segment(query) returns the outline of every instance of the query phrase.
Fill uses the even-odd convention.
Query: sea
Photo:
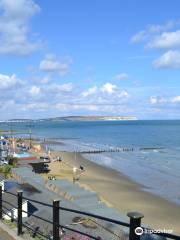
[[[120,172],[141,185],[144,191],[148,191],[180,205],[180,120],[137,120],[135,121],[87,121],[83,122],[77,121],[57,122],[47,121],[28,123],[0,123],[0,130],[4,129],[5,130],[11,129],[13,135],[15,130],[21,132],[20,136],[29,136],[25,134],[31,129],[33,138],[54,140],[52,144],[48,144],[47,148],[58,150],[75,152],[80,151],[90,151],[105,150],[108,152],[90,154],[86,153],[83,154],[87,159],[101,165]]]

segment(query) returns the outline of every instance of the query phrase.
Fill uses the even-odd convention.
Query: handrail
[[[3,192],[6,193],[7,193],[16,197],[17,197],[17,194],[11,193],[13,192],[5,191]]]
[[[42,205],[52,208],[53,206],[50,204],[49,204],[35,200],[29,198],[23,197],[23,199],[28,201],[36,203]]]
[[[152,229],[143,227],[141,227],[141,219],[143,215],[135,212],[129,213],[128,212],[128,217],[130,217],[130,224],[117,220],[90,213],[77,210],[60,206],[59,207],[59,202],[60,201],[56,200],[53,201],[53,205],[42,202],[28,198],[22,196],[22,193],[17,195],[13,193],[6,191],[5,192],[12,195],[17,197],[18,201],[21,205],[17,207],[7,201],[3,200],[2,197],[2,188],[0,185],[0,218],[2,218],[2,213],[3,213],[8,216],[19,224],[19,221],[15,219],[3,210],[3,208],[7,209],[8,211],[12,211],[12,209],[9,209],[2,205],[3,201],[4,202],[15,208],[18,208],[18,218],[21,217],[22,219],[22,213],[24,212],[31,215],[32,216],[53,225],[53,240],[55,240],[59,239],[59,228],[66,229],[70,231],[75,232],[80,234],[92,238],[90,239],[98,240],[101,238],[99,237],[91,236],[90,234],[82,232],[72,228],[68,227],[68,225],[64,226],[59,223],[59,210],[80,214],[88,216],[105,221],[127,227],[130,229],[129,234],[129,240],[140,240],[140,235],[135,235],[135,229],[140,226],[142,230],[151,232],[153,235],[157,235],[171,239],[178,240],[180,240],[180,236],[179,236],[172,234],[160,232],[156,232]],[[53,208],[53,222],[47,219],[45,219],[22,209],[22,199],[52,208]],[[44,234],[37,231],[36,233],[46,238],[50,238],[49,237],[44,235]],[[23,223],[21,223],[24,227],[28,228],[32,231],[36,231],[31,228]]]
[[[130,225],[129,223],[121,222],[123,221],[116,220],[109,218],[98,215],[85,212],[84,212],[77,210],[67,208],[61,207],[58,208],[61,210],[63,210],[68,212],[72,212],[88,216],[102,220],[106,221],[120,225],[127,227],[131,226]]]
[[[110,222],[120,225],[127,227],[131,226],[129,225],[131,224],[127,223],[117,220],[109,218],[94,214],[90,213],[77,210],[63,207],[59,207],[59,209],[64,211],[77,213],[80,214],[88,216],[95,218],[99,218],[98,219]],[[42,202],[40,202],[36,200],[34,200],[30,198],[23,197],[23,199],[28,200],[28,201],[38,203],[38,204],[50,207],[53,207],[53,205]]]
[[[8,214],[3,210],[2,211],[3,213],[8,216],[14,221],[17,222],[17,220]]]
[[[45,235],[41,232],[39,231],[36,232],[36,233],[41,236],[45,238],[50,239],[50,237]],[[28,229],[32,231],[32,232],[36,231],[34,229],[23,223],[23,226]]]
[[[3,202],[14,208],[16,208],[18,207],[9,202],[4,200],[1,201]]]
[[[53,224],[53,222],[43,218],[39,216],[33,214],[27,211],[22,210],[22,212],[29,214],[32,214],[30,215],[41,220],[47,222],[51,224]]]
[[[3,210],[2,210],[4,214],[11,218],[13,221],[17,222],[17,221],[14,217],[10,215],[6,212]],[[46,238],[50,238],[49,237],[44,235],[44,234],[39,231],[36,232],[36,233]],[[32,231],[36,231],[35,230],[31,228],[23,223],[24,226]],[[4,206],[2,207],[4,208],[10,212],[12,210],[10,209],[9,209]],[[34,216],[37,218],[39,218],[43,220],[41,217],[33,215]],[[52,224],[53,223],[47,220],[44,221],[48,222]],[[25,212],[27,211],[22,211]]]
[[[75,229],[69,228],[66,224],[65,226],[63,225],[59,225],[59,227],[63,229],[67,229],[67,230],[75,232],[88,237],[91,237],[91,239],[98,240],[100,239],[98,238],[97,238],[89,234],[79,231]],[[38,216],[37,215],[31,214],[31,216],[35,216],[34,217],[46,222],[51,223],[49,224],[53,224],[53,222]],[[29,214],[30,214],[30,212],[22,210],[22,212]]]
[[[6,209],[7,211],[11,212],[13,210],[6,208],[8,207],[6,207],[2,205],[2,207]]]

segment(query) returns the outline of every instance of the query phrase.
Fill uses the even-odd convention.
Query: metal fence
[[[50,204],[45,203],[34,200],[29,198],[23,197],[23,191],[18,191],[16,194],[6,191],[5,192],[14,196],[17,198],[17,206],[15,206],[11,203],[4,200],[3,197],[3,193],[2,186],[0,186],[0,219],[3,219],[3,214],[8,216],[17,223],[17,235],[23,235],[23,227],[32,231],[34,238],[36,234],[42,236],[47,239],[59,240],[62,239],[61,233],[63,229],[80,234],[81,235],[89,237],[91,239],[98,240],[102,240],[104,239],[98,236],[96,237],[84,232],[76,230],[67,226],[62,225],[60,219],[60,212],[62,211],[74,213],[82,215],[101,220],[121,226],[129,228],[129,240],[140,240],[143,233],[143,231],[152,232],[154,236],[153,229],[145,228],[141,226],[141,219],[144,217],[143,214],[136,212],[129,212],[127,215],[130,219],[129,223],[123,222],[118,220],[112,219],[97,215],[82,211],[74,210],[76,209],[65,208],[60,206],[60,200],[55,200]],[[33,202],[38,204],[43,205],[52,209],[53,221],[50,221],[39,216],[32,214],[30,215],[52,225],[52,237],[44,235],[43,232],[38,231],[38,228],[34,229],[27,225],[23,223],[22,216],[23,212],[29,214],[29,212],[24,211],[22,207],[23,203],[23,199],[33,203]],[[3,203],[9,204],[10,207],[17,209],[17,219],[14,219],[12,215],[9,215],[5,210],[11,212],[12,209],[9,209],[4,206],[3,207]],[[166,238],[171,239],[180,240],[180,236],[175,235],[166,233],[159,233],[154,234]]]

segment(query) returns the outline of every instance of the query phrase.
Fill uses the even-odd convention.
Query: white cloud
[[[73,88],[73,84],[71,83],[65,83],[67,84],[57,85],[56,86],[58,91],[71,92]]]
[[[117,86],[110,83],[108,83],[104,84],[101,88],[101,91],[104,93],[110,94],[114,93],[114,92],[117,87]]]
[[[155,48],[159,49],[164,48],[171,48],[180,47],[180,30],[172,32],[165,32],[158,36],[155,36],[147,45],[147,47],[151,48]]]
[[[176,96],[172,98],[171,97],[171,102],[174,103],[179,103],[180,101],[180,96]]]
[[[15,74],[11,75],[11,76],[0,74],[0,90],[8,90],[13,88],[17,88],[16,87],[23,84],[23,81],[17,78]]]
[[[53,86],[58,90],[56,91],[70,92],[71,92],[73,88],[73,84],[71,83],[64,83],[66,84],[57,85]]]
[[[32,16],[39,12],[40,11],[40,7],[35,3],[31,0],[14,0],[16,1],[8,0],[1,0],[0,3],[0,10],[1,14],[0,19],[0,36],[1,34],[0,43],[0,54],[26,55],[27,55],[38,49],[41,45],[39,41],[32,41],[28,39],[29,37],[29,22]]]
[[[179,96],[170,97],[166,97],[166,98],[159,96],[151,96],[149,101],[151,101],[149,102],[153,105],[166,104],[166,105],[169,104],[180,103],[180,96],[178,95]]]
[[[68,83],[64,84],[60,84],[62,85],[58,84],[54,84],[48,85],[47,91],[53,93],[57,93],[62,92],[60,93],[65,92],[71,92],[73,89],[73,84],[71,83]]]
[[[39,86],[33,85],[28,87],[28,90],[26,86],[22,91],[27,92],[33,98],[34,98],[39,101],[46,100],[44,101],[51,102],[58,101],[59,97],[62,98],[63,95],[63,100],[65,100],[69,95],[70,92],[70,95],[73,89],[73,84],[71,83],[67,83],[65,84],[47,84]],[[22,99],[25,101],[26,101],[26,99]]]
[[[134,35],[131,39],[131,42],[134,43],[138,43],[144,41],[148,36],[147,32],[143,30],[141,31],[140,31]]]
[[[153,24],[148,25],[145,29],[140,31],[134,35],[131,39],[132,44],[133,43],[137,43],[142,42],[149,39],[152,36],[160,33],[165,32],[176,27],[180,25],[180,21],[178,18],[178,20],[170,21],[166,22],[166,23],[161,25],[157,24],[151,25]]]
[[[153,62],[153,66],[156,68],[180,68],[180,51],[173,51],[171,50],[165,53],[158,59]]]
[[[43,59],[40,63],[39,68],[41,71],[50,72],[57,72],[61,75],[63,75],[67,74],[70,70],[70,65],[72,62],[73,61],[69,58],[66,58],[60,61],[56,56],[52,55],[47,55],[46,54],[45,59]]]
[[[168,102],[169,100],[163,97],[157,96],[151,96],[150,98],[150,102],[152,105],[159,104],[163,104]]]
[[[163,25],[151,25],[147,26],[145,30],[141,31],[132,37],[131,41],[134,43],[141,42],[145,42],[145,46],[146,48],[155,49],[167,49],[167,52],[166,52],[161,56],[153,62],[153,66],[158,69],[159,68],[180,68],[180,50],[178,50],[180,47],[180,32],[179,28],[180,24],[180,20],[179,19],[175,21],[170,21]]]
[[[74,111],[81,110],[96,111],[100,108],[97,105],[93,104],[69,104],[57,103],[55,106],[56,109],[60,111],[72,111],[76,110]]]
[[[21,106],[21,110],[26,111],[31,110],[29,111],[36,110],[37,110],[41,112],[47,110],[51,107],[49,103],[43,102],[36,102],[34,103],[30,103],[22,104]]]
[[[128,78],[129,77],[127,73],[120,73],[116,75],[115,78],[117,80],[124,80]]]
[[[41,91],[40,87],[34,86],[32,86],[29,91],[30,95],[34,97],[39,95],[41,92]]]
[[[167,103],[168,100],[166,98],[160,97],[159,99],[159,103],[161,103],[162,104]]]
[[[158,101],[157,97],[152,96],[151,98],[150,96],[150,103],[152,104],[156,104]]]
[[[49,83],[51,80],[51,76],[49,74],[48,76],[44,76],[44,77],[40,79],[40,82],[43,84]]]
[[[126,98],[130,97],[129,93],[125,90],[121,91],[120,94],[119,92],[117,96],[120,98]]]
[[[125,90],[120,90],[117,86],[110,83],[107,83],[99,87],[94,86],[82,92],[79,98],[77,99],[82,103],[87,103],[91,105],[103,105],[101,106],[119,104],[126,102],[130,97],[130,94]]]
[[[89,88],[88,90],[83,92],[82,95],[83,97],[87,97],[96,93],[97,91],[98,90],[96,86]]]

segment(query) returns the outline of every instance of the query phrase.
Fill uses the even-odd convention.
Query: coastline
[[[79,182],[80,186],[84,187],[96,192],[99,196],[101,200],[105,202],[106,204],[115,208],[125,215],[131,211],[138,211],[144,214],[144,218],[141,222],[151,228],[158,229],[172,229],[174,234],[179,234],[180,232],[179,226],[180,218],[180,206],[154,194],[148,192],[143,190],[144,186],[137,183],[133,181],[121,173],[117,172],[117,171],[97,164],[85,158],[80,154],[75,155],[75,154],[71,152],[67,152],[53,151],[51,155],[57,156],[61,156],[62,160],[62,163],[57,162],[53,162],[49,164],[51,170],[50,174],[52,174],[61,179],[67,179],[72,181],[72,168],[75,167],[79,168],[80,164],[85,168],[85,172],[81,176]]]

